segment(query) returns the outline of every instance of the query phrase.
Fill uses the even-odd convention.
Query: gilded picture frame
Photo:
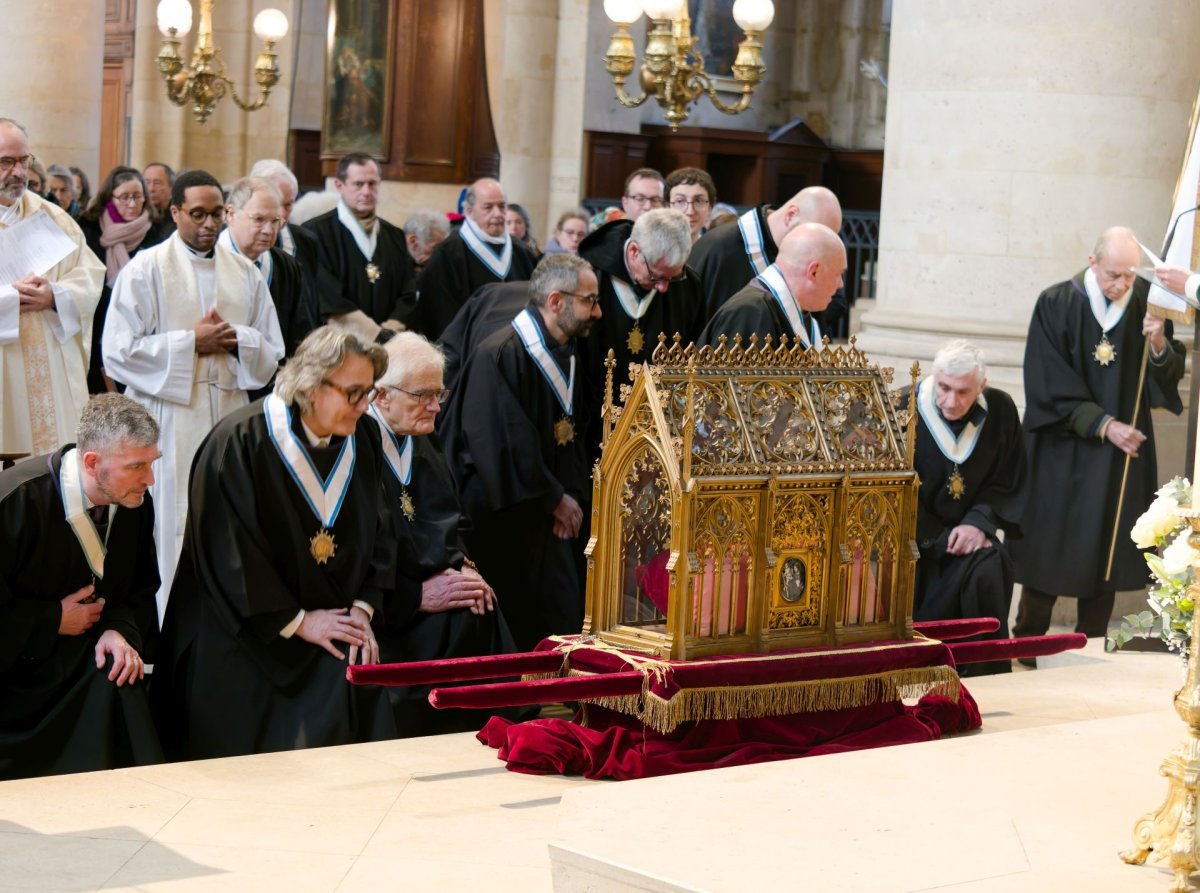
[[[353,152],[365,153],[382,161],[387,160],[390,150],[392,95],[395,59],[395,30],[397,19],[397,0],[329,0],[323,124],[321,154],[323,158],[335,158]]]

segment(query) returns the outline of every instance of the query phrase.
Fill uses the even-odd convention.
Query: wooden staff
[[[1126,453],[1116,513],[1111,539],[1105,578],[1105,583],[1110,580],[1119,530],[1128,475],[1132,458],[1132,454]],[[1143,393],[1145,386],[1144,382],[1150,350],[1150,337],[1146,336],[1138,378],[1138,389],[1132,418],[1131,425],[1135,430]]]

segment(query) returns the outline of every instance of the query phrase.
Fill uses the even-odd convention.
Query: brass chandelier
[[[688,117],[690,106],[706,93],[714,106],[726,114],[737,114],[745,110],[765,71],[762,56],[762,34],[774,18],[773,0],[735,0],[731,14],[745,35],[732,66],[733,79],[742,89],[737,102],[728,104],[720,99],[716,82],[706,71],[703,57],[696,49],[697,38],[692,35],[687,0],[643,0],[604,0],[605,12],[617,26],[604,59],[606,69],[613,79],[617,100],[626,107],[638,107],[653,94],[673,131]],[[626,92],[624,84],[635,68],[636,58],[629,26],[638,19],[644,10],[651,23],[639,77],[642,95],[635,99]]]
[[[288,19],[279,9],[264,9],[254,18],[253,31],[264,43],[254,66],[255,79],[260,91],[258,98],[248,102],[240,98],[232,81],[226,74],[224,59],[213,41],[212,16],[213,0],[200,0],[200,23],[190,65],[185,68],[181,52],[181,37],[187,34],[192,24],[192,7],[188,0],[161,0],[157,8],[158,27],[163,36],[163,43],[157,57],[157,66],[165,81],[168,99],[175,104],[183,106],[191,102],[194,115],[202,125],[213,112],[218,101],[228,92],[239,107],[246,111],[253,111],[263,107],[280,76],[274,45],[285,36],[288,30]]]

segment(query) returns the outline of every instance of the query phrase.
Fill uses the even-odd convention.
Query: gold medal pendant
[[[415,505],[413,500],[407,490],[402,487],[402,493],[400,499],[401,509],[406,519],[411,522],[415,519]]]
[[[366,267],[366,271],[367,277],[371,284],[373,284],[381,277],[381,272],[378,266],[372,262],[369,262]]]
[[[554,424],[554,434],[556,442],[559,446],[564,446],[571,443],[575,437],[575,429],[572,421],[569,416],[564,416]]]
[[[948,479],[947,490],[954,500],[960,500],[964,495],[966,490],[965,481],[959,471],[957,463]]]
[[[1107,366],[1113,362],[1116,358],[1117,354],[1114,347],[1104,333],[1100,342],[1096,345],[1093,356],[1097,363],[1103,367]]]
[[[336,546],[333,535],[327,530],[322,527],[310,540],[310,552],[317,564],[326,564],[330,558],[334,556],[336,551]]]
[[[627,340],[627,346],[630,351],[635,354],[640,354],[643,349],[645,341],[644,335],[640,328],[639,324],[635,322],[635,325],[629,333]]]

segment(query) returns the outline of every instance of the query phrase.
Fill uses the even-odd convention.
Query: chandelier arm
[[[167,98],[174,104],[178,106],[186,105],[190,94],[190,85],[192,78],[190,70],[185,70],[174,76],[163,75],[166,88]],[[178,78],[179,87],[174,86]]]
[[[721,112],[732,115],[738,114],[748,109],[752,94],[752,88],[748,89],[743,86],[743,92],[736,103],[728,104],[722,101],[714,84],[710,83],[707,87],[707,93],[712,104]]]
[[[227,84],[229,93],[236,105],[244,111],[254,111],[263,107],[266,103],[269,97],[270,89],[260,90],[260,94],[258,98],[252,102],[248,102],[244,100],[239,96],[235,84],[227,77],[223,77],[224,82]]]
[[[635,99],[626,92],[623,83],[616,83],[615,88],[616,96],[619,102],[624,106],[632,108],[640,106],[646,102],[650,94],[644,91],[641,96]]]

